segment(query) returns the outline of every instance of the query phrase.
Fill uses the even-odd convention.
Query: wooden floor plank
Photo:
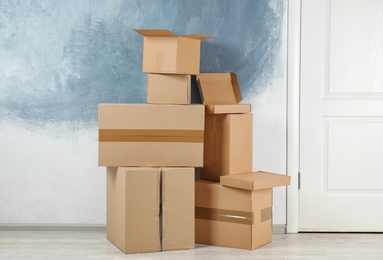
[[[196,244],[196,248],[192,250],[172,251],[166,252],[126,255],[107,240],[104,231],[0,231],[0,259],[52,259],[56,260],[65,259],[180,259],[375,259],[383,259],[383,234],[360,234],[334,233],[330,234],[320,233],[280,234],[274,234],[272,242],[262,247],[252,251],[227,248]]]

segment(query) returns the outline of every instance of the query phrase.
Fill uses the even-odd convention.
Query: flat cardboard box
[[[171,74],[190,74],[194,75],[199,73],[200,69],[200,44],[201,40],[209,39],[214,37],[197,34],[181,36],[178,36],[167,30],[139,30],[135,29],[133,30],[144,37],[143,52],[143,72]]]
[[[196,77],[201,95],[202,103],[206,105],[234,104],[238,103],[242,100],[242,96],[237,78],[237,75],[233,72],[229,73],[202,73],[197,75]]]
[[[99,147],[98,160],[99,166],[176,166],[199,167],[203,166],[204,111],[204,105],[166,105],[144,104],[99,104],[98,108],[99,130]]]
[[[194,168],[161,168],[139,167],[107,167],[107,238],[121,250],[125,253],[137,253],[187,249],[194,249]]]
[[[149,73],[147,76],[147,103],[152,104],[191,104],[191,75],[162,74],[156,74]]]
[[[205,113],[208,114],[229,114],[246,113],[250,113],[251,111],[251,104],[231,104],[229,105],[205,105]]]
[[[133,168],[127,168],[107,167],[107,239],[109,240],[125,253],[136,253],[161,251],[160,234],[160,183],[161,173],[160,169],[139,167]]]
[[[290,184],[290,176],[266,172],[259,171],[257,172],[252,172],[232,175],[230,176],[221,176],[220,180],[220,184],[225,186],[249,190],[257,190],[264,189],[272,187],[281,186],[285,186]]]
[[[253,119],[252,114],[227,114],[205,115],[205,126],[204,149],[204,165],[201,171],[201,179],[215,181],[220,181],[220,176],[223,176],[252,171],[252,159],[253,149],[252,145],[253,141]]]
[[[195,195],[196,217],[195,222],[196,232],[196,243],[251,250],[268,243],[272,241],[272,188],[253,191],[226,187],[217,182],[198,180],[195,184]]]

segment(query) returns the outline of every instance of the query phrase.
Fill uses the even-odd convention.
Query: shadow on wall
[[[279,56],[282,42],[286,5],[284,0],[236,0],[225,1],[221,0],[199,1],[175,0],[147,1],[79,1],[71,0],[60,6],[55,2],[27,3],[15,4],[11,1],[3,1],[0,5],[0,33],[5,36],[0,39],[0,53],[6,53],[7,60],[0,61],[0,66],[9,68],[10,63],[18,67],[19,73],[5,73],[0,76],[0,82],[5,82],[0,89],[0,120],[22,120],[33,125],[43,125],[50,122],[65,122],[93,127],[97,125],[97,104],[101,102],[115,102],[144,103],[146,94],[146,76],[141,70],[142,37],[129,29],[134,28],[166,28],[180,35],[198,33],[216,36],[214,40],[202,41],[201,56],[201,72],[222,72],[233,71],[238,74],[243,96],[256,95],[264,89],[275,74],[276,69],[281,61]],[[60,21],[54,18],[58,13],[72,20]],[[41,40],[24,44],[21,40],[31,38]],[[54,44],[44,48],[39,44],[45,40]],[[65,30],[69,32],[66,37],[59,37]],[[15,42],[11,46],[5,45],[11,41]],[[29,12],[19,12],[20,8]],[[54,47],[60,51],[54,52]]]

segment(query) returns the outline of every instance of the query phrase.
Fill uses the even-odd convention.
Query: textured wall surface
[[[110,1],[70,0],[19,1],[1,0],[0,5],[0,218],[0,223],[75,224],[105,224],[105,168],[97,166],[97,104],[101,102],[117,102],[144,103],[146,78],[142,70],[142,37],[134,32],[130,28],[151,28],[168,29],[180,35],[198,33],[212,35],[217,38],[201,42],[201,72],[223,72],[232,71],[237,72],[245,103],[253,103],[254,121],[254,168],[284,173],[285,169],[286,29],[286,5],[284,0],[236,0],[197,0],[193,1],[181,0],[114,0]],[[285,197],[283,189],[276,189],[274,216],[274,223],[285,223]]]

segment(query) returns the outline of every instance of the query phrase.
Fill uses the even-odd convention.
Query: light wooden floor
[[[383,259],[383,234],[312,234],[306,233],[281,235],[275,234],[271,243],[252,251],[202,245],[197,244],[195,250],[188,250],[128,255],[124,254],[106,239],[105,232],[97,231],[0,231],[0,259],[51,259],[55,260],[64,259],[166,259],[359,259],[363,260],[370,259]]]

